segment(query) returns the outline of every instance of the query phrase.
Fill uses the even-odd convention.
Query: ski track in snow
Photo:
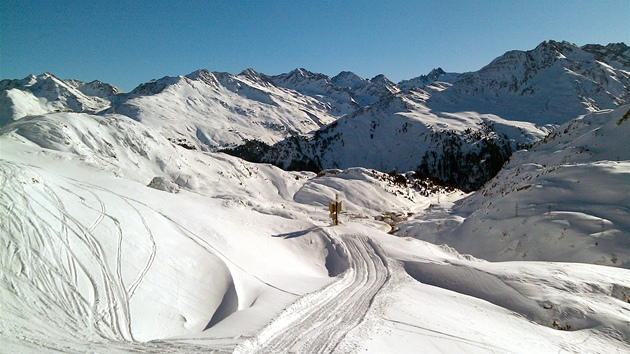
[[[105,189],[73,180],[73,184],[83,190],[88,191],[93,195],[100,205],[100,215],[88,229],[92,232],[101,222],[106,215],[106,208],[103,202],[92,190],[97,189],[101,191],[112,195],[119,198],[132,209],[138,216],[149,238],[151,245],[151,251],[144,267],[137,277],[126,290],[129,301],[153,264],[157,251],[157,246],[151,229],[141,211],[132,204],[136,203],[148,208],[148,206],[143,203]],[[120,231],[118,240],[117,261],[117,273],[122,280],[121,270],[122,258],[122,248],[123,234],[118,221],[114,218],[110,216]],[[68,189],[60,187],[69,193],[77,194]],[[151,208],[152,211],[157,212]]]
[[[131,324],[131,317],[129,307],[129,293],[125,289],[122,273],[122,255],[123,231],[118,219],[107,213],[105,204],[99,196],[84,185],[76,183],[72,183],[73,186],[82,191],[88,191],[99,205],[99,209],[96,210],[99,214],[95,220],[84,232],[86,239],[92,242],[93,248],[99,251],[93,254],[99,261],[103,270],[103,274],[107,281],[107,287],[114,291],[115,295],[111,302],[116,310],[121,307],[124,324],[124,331],[118,327],[118,332],[127,340],[133,340]],[[106,259],[101,245],[93,234],[95,229],[100,225],[105,218],[109,219],[115,226],[117,241],[115,264],[115,274],[112,274],[104,260]],[[54,186],[63,190],[68,193],[76,195],[77,197],[85,199],[78,194],[62,186]],[[65,215],[69,215],[61,201],[57,196],[59,208]],[[56,195],[49,186],[45,188],[52,195]],[[80,222],[76,219],[76,223],[80,225]],[[95,208],[88,207],[90,210]],[[115,322],[118,326],[118,320]]]
[[[124,232],[119,221],[107,211],[105,203],[96,192],[97,188],[66,178],[63,183],[47,181],[32,169],[9,163],[3,163],[0,168],[3,178],[3,198],[0,205],[4,222],[0,223],[0,241],[10,252],[0,260],[0,267],[4,276],[2,281],[17,292],[11,296],[19,297],[27,309],[17,307],[7,299],[0,299],[3,310],[21,317],[20,313],[25,311],[33,318],[37,318],[56,327],[53,331],[68,339],[85,338],[85,342],[98,338],[107,341],[113,340],[128,343],[133,340],[129,302],[153,263],[157,247],[150,228],[139,209],[133,206],[129,198],[122,198],[138,215],[144,226],[151,243],[151,250],[144,267],[128,287],[124,283],[122,273],[123,236]],[[93,232],[106,221],[108,229],[118,238],[114,265],[107,264],[104,250]],[[83,207],[99,214],[90,224],[79,221],[67,207],[59,193],[79,199]],[[53,343],[51,334],[35,332],[39,334],[31,339],[34,345],[59,350],[68,349],[68,343],[58,340]],[[24,332],[20,327],[7,323],[3,335]],[[31,291],[23,292],[17,290],[25,288]],[[89,195],[90,202],[85,202]]]
[[[366,237],[358,235],[339,235],[338,237],[346,250],[350,261],[350,266],[334,283],[318,291],[303,296],[281,313],[255,336],[248,339],[235,349],[235,353],[281,352],[304,353],[332,353],[348,332],[357,326],[363,319],[371,305],[373,299],[388,279],[389,273],[387,266],[377,247]]]
[[[3,162],[0,166],[3,197],[0,201],[0,212],[4,220],[0,224],[0,245],[9,251],[0,255],[0,280],[10,291],[0,297],[0,307],[7,318],[19,319],[0,322],[0,338],[14,338],[38,351],[44,349],[54,352],[85,352],[89,351],[119,353],[172,353],[231,352],[239,340],[203,339],[195,343],[160,340],[148,342],[136,342],[133,337],[129,302],[150,269],[156,257],[157,247],[152,231],[143,213],[153,213],[183,227],[153,208],[144,211],[145,204],[103,188],[66,178],[62,181],[48,181],[29,167]],[[150,241],[151,249],[143,268],[127,287],[122,277],[124,229],[114,215],[109,213],[106,207],[105,197],[122,199],[139,217]],[[105,253],[94,232],[101,227],[107,228],[117,239],[113,265],[106,262]],[[98,214],[92,222],[83,222],[74,217],[66,201],[69,196],[80,201],[83,207]],[[20,318],[36,318],[45,325],[32,326]]]
[[[132,282],[127,291],[130,300],[134,294],[137,288],[145,277],[154,262],[157,251],[157,246],[152,232],[141,212],[136,208],[126,199],[127,204],[134,209],[137,213],[144,226],[149,237],[151,242],[151,252],[147,261],[142,271],[138,275],[136,279]]]
[[[6,222],[2,223],[2,242],[11,245],[16,251],[12,259],[2,261],[3,272],[8,283],[23,285],[12,289],[27,288],[32,291],[15,293],[15,296],[22,298],[21,302],[28,305],[28,309],[10,309],[14,311],[26,311],[46,322],[58,325],[56,330],[61,332],[65,330],[66,335],[89,336],[84,329],[92,327],[100,337],[122,340],[128,337],[129,333],[123,330],[129,326],[124,308],[120,306],[121,300],[121,293],[112,280],[113,276],[103,262],[103,251],[89,229],[85,227],[68,213],[61,199],[51,188],[34,177],[28,178],[15,166],[5,164],[1,167],[7,179],[13,179],[12,183],[5,183],[4,200],[9,202],[9,208],[3,203]],[[86,278],[91,288],[85,296],[80,288],[79,278]],[[91,254],[89,262],[95,264],[86,264],[84,257],[77,256],[77,252]],[[79,320],[95,322],[93,326],[78,325]],[[41,340],[46,343],[46,338],[38,338],[33,341]],[[8,325],[10,331],[19,330]],[[35,194],[39,194],[39,198],[31,198]],[[23,235],[19,238],[11,237],[15,235]],[[68,328],[68,323],[76,324]],[[55,232],[60,228],[62,233]]]
[[[203,350],[231,351],[238,341],[230,340],[222,345],[220,340],[214,339],[207,343],[181,343],[166,340],[143,343],[133,342],[129,302],[155,260],[156,246],[151,230],[139,206],[168,220],[185,235],[224,260],[229,260],[203,239],[169,217],[145,204],[108,190],[67,178],[62,182],[47,181],[32,169],[26,170],[15,164],[2,164],[1,168],[7,187],[1,206],[7,223],[1,223],[2,239],[8,249],[14,249],[13,259],[3,260],[1,265],[9,281],[33,281],[28,287],[33,292],[16,294],[24,299],[23,303],[39,304],[29,310],[32,318],[45,318],[45,322],[57,325],[58,336],[45,338],[51,333],[42,333],[30,339],[34,346],[62,350],[71,349],[73,340],[66,343],[54,343],[52,339],[75,336],[95,345],[94,339],[99,338],[114,351],[121,350],[173,352]],[[247,340],[236,347],[235,352],[273,352],[328,353],[334,351],[345,335],[362,321],[376,295],[389,277],[388,268],[378,249],[367,237],[359,235],[335,235],[348,254],[350,266],[333,284],[302,297],[280,314],[254,337]],[[122,260],[124,230],[114,215],[108,212],[104,198],[120,198],[136,213],[142,222],[152,246],[144,267],[129,285],[125,286],[122,274]],[[107,263],[104,250],[94,232],[101,227],[107,227],[117,238],[113,264]],[[58,192],[78,199],[83,206],[98,215],[90,222],[86,223],[75,218]],[[24,332],[19,328],[13,328],[9,328],[4,334]],[[86,284],[85,278],[90,288],[86,293],[80,283]],[[24,239],[15,239],[9,235],[25,235]],[[23,269],[11,270],[17,262]],[[11,307],[11,312],[18,313],[19,309]],[[38,230],[27,232],[26,227]],[[287,291],[263,282],[281,291]]]

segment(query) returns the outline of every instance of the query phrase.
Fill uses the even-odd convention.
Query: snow
[[[521,261],[492,263],[459,254],[455,249],[382,232],[390,228],[373,217],[388,212],[416,215],[399,224],[403,233],[405,223],[427,222],[465,195],[458,191],[441,196],[440,204],[411,190],[404,193],[374,171],[359,168],[322,173],[286,172],[268,165],[251,164],[229,156],[186,149],[171,143],[149,127],[126,116],[57,113],[24,118],[3,128],[0,139],[3,149],[1,168],[3,191],[0,207],[5,218],[0,231],[2,246],[2,347],[7,351],[194,352],[205,350],[244,352],[268,351],[401,352],[450,352],[455,351],[478,352],[621,352],[630,350],[628,321],[630,283],[627,269],[581,264]],[[336,194],[345,202],[340,226],[331,226],[326,203]],[[585,167],[613,171],[621,188],[628,164],[612,162]],[[586,179],[594,172],[579,169],[570,178]],[[497,217],[495,225],[513,225]],[[623,194],[609,204],[625,201]],[[532,254],[537,246],[524,245]],[[539,167],[530,164],[525,166],[535,172]],[[573,220],[565,215],[556,220]]]
[[[500,173],[476,193],[463,200],[449,211],[429,210],[421,217],[400,226],[401,232],[433,242],[446,243],[462,252],[486,259],[496,261],[519,260],[534,260],[575,262],[627,267],[630,263],[628,241],[630,224],[627,218],[630,199],[628,192],[630,150],[622,142],[629,133],[630,125],[623,120],[630,108],[626,105],[615,110],[595,113],[580,117],[564,125],[531,150],[516,152]],[[438,221],[442,225],[438,230]]]
[[[367,81],[348,71],[331,78],[301,69],[272,78],[248,69],[237,75],[204,71],[152,81],[125,95],[104,83],[57,79],[51,74],[2,81],[0,101],[0,309],[0,346],[3,352],[229,352],[442,353],[446,352],[557,353],[630,353],[630,193],[629,105],[602,111],[597,109],[622,103],[628,76],[622,61],[605,57],[613,47],[582,47],[550,41],[529,52],[511,51],[477,73],[451,74],[439,70],[396,86],[381,75]],[[438,144],[445,133],[465,135],[488,129],[485,139],[501,136],[516,144],[536,143],[528,150],[517,151],[495,177],[473,193],[441,188],[415,189],[376,169],[414,169],[427,144]],[[253,138],[271,144],[296,134],[307,134],[321,128],[320,136],[342,132],[336,168],[320,172],[287,172],[267,164],[255,164],[215,151]],[[337,197],[344,203],[339,226],[332,226],[327,203]],[[500,84],[519,74],[519,90],[541,89],[524,99]],[[547,94],[558,98],[547,106]],[[497,101],[507,106],[489,110]],[[571,63],[588,62],[582,69]]]
[[[333,121],[334,117],[329,114],[327,105],[312,98],[295,92],[288,93],[284,90],[271,85],[262,85],[263,78],[246,71],[238,76],[201,70],[182,77],[166,77],[140,86],[129,94],[122,97],[112,111],[117,113],[126,115],[147,125],[173,141],[180,140],[195,148],[206,151],[215,151],[221,148],[238,145],[247,140],[257,140],[270,144],[293,134],[305,134]]]

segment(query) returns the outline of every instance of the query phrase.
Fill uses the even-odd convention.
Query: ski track
[[[209,251],[218,255],[225,261],[230,261],[205,240],[163,213],[141,202],[106,189],[69,178],[59,181],[48,181],[37,172],[38,168],[3,161],[0,165],[0,181],[3,187],[0,210],[3,220],[0,224],[0,245],[10,251],[0,256],[0,279],[13,292],[11,296],[19,301],[0,296],[0,304],[5,318],[19,319],[16,324],[9,321],[0,325],[0,337],[9,342],[17,340],[38,349],[45,348],[52,351],[71,352],[81,351],[77,345],[94,349],[99,347],[108,352],[149,352],[153,353],[208,352],[231,352],[241,339],[202,339],[195,343],[182,343],[164,340],[144,343],[134,341],[129,304],[131,299],[154,263],[157,252],[157,244],[146,216],[150,214],[163,218],[175,226],[181,233]],[[145,230],[151,248],[143,267],[127,286],[123,280],[125,229],[115,215],[121,211],[108,212],[103,198],[122,200],[137,215]],[[83,208],[96,212],[96,217],[88,223],[82,222],[68,210],[67,203],[74,197]],[[107,233],[116,239],[114,254],[106,254],[95,232],[103,227],[98,234]],[[33,328],[27,319],[37,319],[46,325]],[[296,296],[300,295],[276,287],[261,280],[265,284]]]
[[[403,330],[412,333],[434,338],[444,339],[461,343],[470,346],[488,351],[492,351],[496,350],[501,353],[508,353],[517,354],[517,353],[506,348],[497,346],[481,341],[477,341],[467,338],[450,334],[445,332],[439,331],[408,323],[387,318],[382,319],[395,325],[400,325],[411,329],[406,329],[398,328],[399,330]]]
[[[143,224],[151,243],[151,252],[147,261],[142,271],[138,274],[137,278],[133,281],[127,290],[128,297],[129,301],[135,293],[136,289],[141,283],[150,269],[155,259],[157,251],[157,245],[150,227],[148,225],[146,220],[140,211],[136,208],[127,200],[125,200],[128,205],[135,210]]]
[[[109,312],[112,319],[111,324],[115,329],[114,334],[117,340],[133,340],[127,294],[125,292],[121,272],[121,259],[123,231],[118,220],[114,217],[106,213],[106,209],[102,200],[93,192],[89,191],[100,205],[99,215],[95,221],[87,228],[83,227],[79,220],[71,217],[65,206],[55,192],[49,187],[45,185],[45,189],[49,194],[55,198],[58,210],[62,211],[62,215],[71,219],[79,228],[83,234],[84,239],[89,243],[90,250],[94,259],[98,262],[102,278],[104,279],[103,286],[107,300],[107,312]],[[108,266],[105,261],[106,259],[102,246],[93,232],[96,227],[106,218],[112,221],[115,226],[118,241],[117,245],[116,254],[115,275],[110,271]],[[64,187],[56,186],[56,187],[82,198],[77,194]]]
[[[91,343],[92,348],[102,347],[114,352],[190,352],[209,351],[246,353],[264,352],[329,353],[334,351],[349,332],[362,322],[374,299],[389,277],[387,263],[376,245],[364,235],[332,235],[345,249],[349,262],[349,268],[327,287],[301,297],[282,312],[254,337],[204,339],[192,343],[164,340],[145,343],[134,342],[132,331],[129,302],[153,264],[158,249],[146,213],[153,213],[174,225],[182,234],[227,262],[228,258],[203,238],[163,213],[141,202],[105,189],[71,179],[60,182],[47,181],[32,169],[25,169],[18,165],[4,163],[0,167],[6,188],[0,206],[5,222],[0,225],[0,240],[11,251],[1,258],[0,266],[9,282],[21,283],[12,289],[28,289],[28,293],[20,292],[13,295],[21,299],[24,306],[35,304],[22,315],[15,304],[3,308],[15,317],[36,318],[54,328],[49,331],[26,330],[27,323],[11,324],[0,335],[17,338],[38,348],[46,348],[56,351],[76,351],[78,343]],[[106,209],[105,195],[123,200],[142,221],[151,249],[142,269],[127,287],[122,279],[124,231],[120,221]],[[83,223],[67,209],[68,196],[75,198],[87,209],[98,214],[90,223]],[[109,232],[116,240],[114,254],[109,254],[110,264],[96,234],[97,230]],[[262,283],[284,292],[297,295],[259,279]],[[27,339],[18,333],[31,333]]]
[[[301,295],[281,288],[267,282],[253,274],[249,273],[249,272],[230,260],[226,255],[213,246],[203,238],[172,218],[160,211],[140,201],[132,199],[101,187],[93,185],[86,185],[82,183],[78,183],[92,189],[98,189],[118,197],[123,200],[128,204],[132,202],[142,206],[162,217],[180,231],[182,236],[186,237],[204,249],[220,258],[226,265],[229,263],[235,267],[250,275],[262,283],[270,287],[285,293],[296,296],[300,296]],[[138,209],[134,208],[139,212]]]
[[[285,310],[255,336],[248,339],[235,349],[235,353],[262,353],[281,352],[304,353],[331,353],[344,338],[346,334],[361,322],[371,305],[374,297],[383,286],[389,277],[388,268],[378,249],[367,237],[359,235],[339,235],[339,240],[346,249],[350,262],[349,268],[332,284],[318,291],[303,296]]]
[[[20,299],[25,308],[17,308],[8,301],[0,300],[3,310],[17,318],[36,318],[52,327],[51,331],[60,334],[59,338],[75,339],[84,338],[86,342],[96,339],[127,342],[133,340],[129,307],[129,299],[150,267],[155,256],[155,245],[152,234],[149,235],[153,248],[146,265],[129,290],[125,291],[121,274],[123,229],[117,219],[107,213],[104,202],[93,192],[72,183],[73,191],[63,186],[48,182],[32,169],[25,169],[18,165],[3,162],[0,168],[3,178],[3,197],[0,203],[4,221],[0,225],[0,242],[12,251],[0,259],[3,281],[14,292],[10,295]],[[105,259],[104,251],[93,231],[105,220],[111,221],[118,238],[115,269],[111,270]],[[63,201],[55,190],[63,191],[79,198],[86,208],[100,213],[88,227],[71,215]],[[68,343],[51,343],[51,333],[40,331],[29,331],[36,334],[25,341],[44,348],[67,349]],[[30,332],[24,330],[27,323],[7,324],[2,336]],[[91,208],[79,192],[89,192],[101,208]],[[84,287],[80,289],[80,278]]]
[[[101,213],[91,227],[92,231],[100,223],[105,215],[105,206],[102,201],[92,190],[96,189],[114,196],[120,199],[131,208],[138,216],[142,223],[151,244],[151,251],[143,269],[138,275],[136,279],[131,283],[127,290],[127,296],[129,301],[153,264],[157,251],[157,245],[152,231],[141,211],[132,204],[135,203],[150,209],[152,211],[159,214],[157,211],[145,204],[122,195],[118,194],[106,189],[73,180],[71,180],[73,185],[80,189],[88,191],[94,196],[101,206]],[[122,232],[119,221],[113,217],[109,216],[116,225],[119,232],[117,259],[117,272],[121,273],[119,268],[122,263]],[[67,189],[61,187],[71,194],[77,194]]]

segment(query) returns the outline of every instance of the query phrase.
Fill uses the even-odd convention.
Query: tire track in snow
[[[337,281],[318,291],[303,296],[285,310],[255,336],[248,339],[235,349],[235,353],[279,352],[312,353],[331,353],[348,333],[362,321],[370,306],[374,297],[386,282],[389,276],[388,269],[378,250],[367,237],[358,235],[341,235],[340,239],[349,257],[350,265]]]

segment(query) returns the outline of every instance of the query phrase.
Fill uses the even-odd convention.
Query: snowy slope
[[[252,164],[221,154],[189,150],[168,141],[149,125],[119,114],[56,113],[22,119],[0,129],[2,193],[0,203],[3,221],[0,225],[0,285],[0,346],[9,352],[202,352],[258,352],[262,351],[339,352],[439,352],[622,352],[630,350],[630,332],[627,327],[629,270],[585,264],[575,265],[535,262],[491,263],[460,255],[451,248],[387,234],[391,227],[379,215],[402,221],[436,200],[399,182],[391,176],[360,168],[319,174],[286,171],[267,165]],[[340,226],[330,226],[327,203],[336,193],[345,204]],[[446,199],[462,196],[455,190]]]
[[[95,341],[97,347],[112,340],[127,341],[127,350],[135,345],[131,340],[142,341],[201,333],[210,324],[216,332],[248,333],[262,326],[298,296],[329,283],[328,273],[338,274],[344,270],[343,251],[330,262],[328,253],[339,246],[320,227],[329,223],[324,206],[336,190],[345,199],[348,212],[364,210],[365,198],[354,198],[355,192],[344,193],[320,183],[314,174],[288,173],[270,166],[254,165],[220,154],[206,154],[181,148],[140,123],[120,114],[99,116],[73,113],[56,113],[26,118],[2,128],[2,209],[7,218],[2,224],[2,241],[7,251],[2,256],[3,284],[3,342],[10,346],[81,351]],[[380,196],[371,214],[413,203],[413,193],[400,198],[394,193],[400,188],[374,177],[375,173],[361,170],[342,174]],[[49,326],[57,329],[52,337],[46,330]],[[33,328],[31,321],[37,317],[39,325]],[[23,333],[29,338],[15,342]],[[227,323],[217,324],[236,313]]]
[[[267,319],[267,312],[289,303],[298,295],[328,282],[322,236],[315,232],[309,243],[299,244],[270,236],[308,226],[296,216],[297,210],[284,211],[281,201],[302,178],[301,174],[290,174],[264,166],[247,166],[234,159],[191,152],[176,146],[125,116],[94,116],[66,113],[23,120],[4,129],[2,170],[3,182],[2,207],[7,218],[2,225],[2,241],[8,252],[2,253],[4,339],[28,334],[28,339],[17,346],[84,351],[69,345],[86,345],[95,340],[143,341],[201,332],[212,321],[217,322],[236,310],[251,309],[248,318],[252,325]],[[180,185],[179,193],[173,194],[147,187],[155,175]],[[271,264],[271,259],[256,257],[259,247],[268,247],[281,263]],[[242,187],[247,180],[253,180],[253,188]],[[310,257],[312,262],[302,265],[302,259]],[[56,328],[53,336],[45,328]],[[38,325],[33,328],[33,318],[38,318]]]
[[[309,169],[317,171],[328,168],[346,168],[358,166],[385,171],[404,171],[417,170],[424,174],[436,177],[449,184],[464,189],[476,189],[495,174],[513,151],[539,140],[547,134],[548,128],[538,128],[533,123],[509,121],[495,115],[472,112],[444,113],[431,111],[424,104],[425,95],[418,91],[412,91],[386,97],[371,105],[360,109],[354,113],[343,117],[316,132],[310,137],[292,137],[269,148],[265,147],[252,151],[251,147],[244,151],[237,149],[230,153],[244,158],[271,163],[286,169]]]
[[[450,112],[471,111],[496,114],[506,119],[531,122],[538,125],[563,123],[580,115],[602,109],[611,109],[628,102],[630,82],[630,48],[622,43],[610,44],[606,46],[590,45],[580,47],[568,42],[545,41],[531,51],[509,51],[478,71],[461,75],[448,89],[436,91],[426,104],[433,110]]]
[[[330,106],[308,96],[277,87],[252,70],[247,70],[238,75],[219,73],[212,73],[206,70],[200,70],[185,76],[167,77],[140,85],[127,95],[123,96],[114,108],[116,113],[126,115],[158,130],[165,136],[184,145],[207,151],[242,143],[246,140],[257,139],[268,143],[272,143],[295,134],[304,134],[331,122],[335,119],[329,112]]]
[[[530,150],[516,152],[501,172],[476,193],[465,199],[452,211],[465,218],[462,222],[448,215],[448,222],[437,216],[431,223],[421,222],[400,227],[406,234],[436,242],[444,242],[461,251],[490,260],[536,260],[582,262],[630,268],[630,223],[629,218],[630,192],[628,185],[630,178],[630,149],[625,142],[630,133],[629,115],[630,106],[626,105],[615,110],[589,114],[565,124]],[[438,231],[436,224],[440,220],[445,227]]]
[[[0,126],[29,115],[34,115],[55,112],[69,111],[93,113],[109,107],[111,99],[121,92],[116,87],[97,81],[87,83],[76,80],[60,80],[50,73],[46,73],[38,76],[31,75],[21,80],[0,80]]]

